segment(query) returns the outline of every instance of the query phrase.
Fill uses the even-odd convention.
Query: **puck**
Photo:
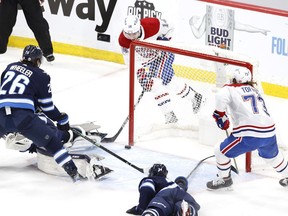
[[[131,149],[131,146],[129,145],[125,145],[125,149]]]

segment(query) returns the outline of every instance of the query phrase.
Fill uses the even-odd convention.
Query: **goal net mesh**
[[[208,119],[212,121],[212,114],[214,110],[214,97],[219,88],[229,81],[232,71],[237,67],[245,67],[252,71],[253,80],[257,82],[258,89],[262,91],[258,70],[258,62],[250,57],[243,56],[221,48],[209,46],[201,47],[167,41],[134,41],[130,47],[130,76],[129,99],[129,145],[133,145],[138,140],[144,139],[153,133],[157,132],[159,136],[183,135],[183,131],[197,131],[200,135],[202,130],[199,124],[199,119]],[[250,171],[251,165],[250,152],[246,156],[246,171]],[[142,103],[147,105],[137,107],[137,111],[134,112],[135,107]],[[217,127],[214,122],[213,127]]]

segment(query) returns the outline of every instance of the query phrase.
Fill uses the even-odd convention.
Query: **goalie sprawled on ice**
[[[62,138],[65,147],[72,158],[74,162],[78,169],[78,173],[89,180],[98,179],[113,171],[107,167],[104,166],[99,162],[105,158],[95,153],[97,147],[86,141],[81,137],[74,135],[70,129],[69,132],[70,136],[68,141]],[[49,174],[60,176],[67,176],[67,174],[55,161],[52,155],[47,152],[43,147],[39,148],[30,140],[26,138],[19,133],[9,133],[5,138],[6,147],[9,149],[17,150],[21,152],[37,153],[37,167],[42,171]],[[96,125],[92,122],[88,122],[77,126],[72,126],[83,134],[96,141],[96,142],[100,142],[103,137],[101,137],[103,134],[93,131],[97,130],[100,126]],[[49,121],[50,120],[44,117],[45,121],[47,119],[47,124],[52,124],[54,123]]]

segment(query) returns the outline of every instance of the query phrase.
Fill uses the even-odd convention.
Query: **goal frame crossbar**
[[[135,50],[137,46],[143,47],[145,48],[171,52],[175,54],[183,55],[187,56],[201,59],[205,60],[214,61],[221,63],[225,63],[248,68],[253,74],[253,66],[250,62],[239,60],[223,57],[218,56],[211,54],[197,52],[174,47],[170,47],[167,50],[167,46],[160,44],[156,44],[148,41],[138,40],[134,40],[130,45],[130,55],[129,74],[130,72],[129,81],[129,112],[128,141],[130,146],[134,146],[134,101],[135,93],[134,95],[135,71]],[[247,152],[245,160],[246,164],[245,167],[246,172],[251,172],[251,152]],[[220,49],[219,47],[214,49]]]

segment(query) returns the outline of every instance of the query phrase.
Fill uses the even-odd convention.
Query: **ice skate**
[[[75,183],[83,181],[86,181],[88,179],[84,177],[77,172],[75,175],[71,176],[69,177],[71,177],[73,182]]]
[[[78,170],[77,169],[77,168],[72,160],[71,160],[67,162],[62,166],[63,168],[66,172],[71,178],[74,183],[86,180],[88,179],[79,174]]]
[[[178,120],[174,112],[172,111],[170,112],[165,114],[165,124],[177,123],[178,121]]]
[[[208,182],[207,183],[206,185],[208,190],[216,190],[220,189],[229,190],[227,191],[233,190],[232,186],[233,182],[230,174],[228,177],[224,177],[224,178],[218,176],[216,179]]]
[[[55,60],[55,58],[53,54],[47,54],[49,55],[44,55],[44,56],[48,62],[51,62]]]
[[[193,99],[192,98],[192,103],[193,113],[196,114],[198,113],[201,107],[205,102],[205,100],[202,95],[203,94],[197,93],[195,93],[195,95]]]
[[[280,185],[284,187],[287,187],[288,185],[288,177],[281,179],[279,182]]]

